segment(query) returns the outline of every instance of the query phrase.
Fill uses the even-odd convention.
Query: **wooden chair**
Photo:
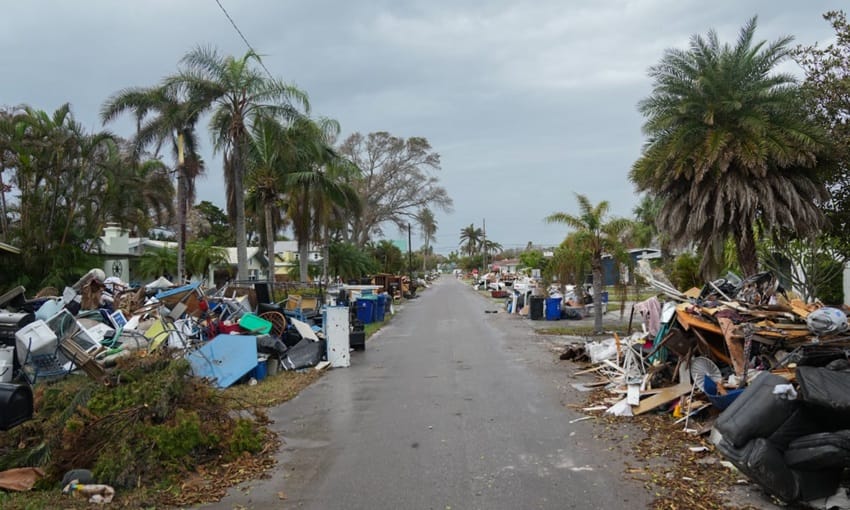
[[[279,338],[282,337],[287,326],[286,317],[282,313],[274,311],[268,311],[260,314],[259,317],[272,323],[271,335]]]

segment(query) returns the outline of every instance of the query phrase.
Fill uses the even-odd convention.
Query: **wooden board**
[[[704,321],[688,313],[682,308],[677,308],[677,319],[684,329],[688,331],[691,327],[718,334],[722,334],[722,332],[718,326],[710,322]]]
[[[719,321],[730,356],[734,370],[736,375],[742,376],[744,372],[746,363],[744,352],[743,338],[736,334],[736,327],[732,320],[727,318],[720,318]]]
[[[648,412],[677,398],[689,392],[693,389],[691,384],[678,384],[678,385],[665,388],[660,392],[652,396],[641,401],[640,404],[632,409],[633,415],[639,415]]]

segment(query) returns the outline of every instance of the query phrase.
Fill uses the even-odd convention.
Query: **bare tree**
[[[346,234],[346,239],[362,247],[374,236],[382,234],[382,228],[387,223],[392,223],[404,230],[409,222],[416,222],[419,211],[426,207],[450,211],[452,207],[452,201],[433,173],[440,169],[440,158],[424,137],[413,137],[405,139],[393,136],[386,132],[375,132],[365,136],[359,133],[352,134],[339,148],[339,152],[355,164],[363,173],[352,184],[360,196],[363,206],[362,215],[350,219]]]

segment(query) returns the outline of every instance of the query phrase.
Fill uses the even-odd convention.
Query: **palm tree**
[[[247,190],[246,204],[262,216],[268,263],[268,281],[275,281],[275,260],[274,243],[276,238],[277,226],[282,226],[286,218],[281,213],[282,198],[285,190],[285,181],[286,164],[283,143],[286,137],[286,128],[273,118],[265,117],[255,122],[251,134],[251,141],[248,152],[247,171]]]
[[[163,143],[169,143],[172,147],[176,164],[177,184],[177,281],[182,282],[185,278],[185,249],[187,241],[187,212],[190,204],[194,203],[194,181],[204,170],[203,162],[198,153],[198,143],[195,131],[203,105],[186,96],[174,87],[157,86],[146,88],[135,87],[124,89],[107,99],[101,110],[101,120],[105,123],[112,121],[124,112],[131,111],[137,123],[137,133],[134,140],[134,154],[140,154],[145,147],[154,146],[156,155]]]
[[[244,182],[251,128],[255,121],[262,116],[272,116],[287,120],[291,120],[302,116],[296,106],[301,106],[306,113],[310,109],[305,92],[266,75],[257,67],[262,63],[259,56],[251,50],[240,58],[220,55],[215,49],[198,47],[185,55],[181,61],[183,67],[178,74],[165,80],[167,84],[184,90],[206,110],[212,109],[210,128],[213,133],[215,151],[223,151],[225,181],[228,213],[234,223],[237,253],[237,279],[247,279],[247,244],[244,196]]]
[[[633,225],[629,220],[616,218],[608,219],[609,203],[605,200],[594,206],[585,195],[575,194],[579,203],[580,215],[577,216],[562,212],[557,212],[547,216],[545,220],[549,223],[562,223],[575,230],[573,239],[579,246],[584,246],[590,256],[594,302],[594,313],[595,317],[594,326],[596,332],[602,332],[602,314],[601,299],[603,282],[602,265],[602,257],[604,253],[614,253],[622,251],[621,237]]]
[[[357,215],[360,209],[360,200],[354,188],[341,178],[346,174],[350,165],[333,150],[332,144],[339,131],[339,125],[335,121],[324,119],[316,121],[306,118],[294,120],[292,125],[287,131],[287,155],[292,168],[285,174],[285,183],[288,188],[288,215],[292,222],[293,230],[298,243],[300,274],[301,281],[307,281],[308,273],[308,259],[310,242],[321,238],[334,206],[341,207]]]
[[[659,226],[679,244],[696,241],[706,254],[700,269],[706,277],[721,253],[726,239],[734,238],[740,264],[746,276],[758,270],[755,237],[756,229],[768,234],[777,226],[786,226],[799,235],[818,230],[824,221],[818,204],[826,198],[825,190],[810,170],[817,165],[819,152],[824,148],[823,136],[801,105],[799,90],[792,75],[771,72],[789,55],[790,36],[769,43],[753,41],[757,21],[754,17],[744,25],[734,46],[720,43],[715,32],[692,37],[689,50],[667,49],[660,63],[649,70],[654,82],[652,94],[639,103],[639,109],[646,119],[643,129],[648,138],[641,157],[633,166],[629,177],[641,191],[649,191],[664,201],[658,216]]]
[[[206,277],[211,266],[220,266],[229,267],[229,260],[226,249],[214,245],[212,240],[205,240],[188,243],[186,249],[186,262],[187,270],[191,275],[198,276],[202,279]]]
[[[165,247],[153,249],[147,250],[139,259],[138,268],[139,274],[147,278],[154,278],[160,276],[171,275],[177,264],[176,250]]]
[[[460,245],[462,245],[462,249],[471,257],[478,251],[480,243],[483,237],[483,232],[481,228],[476,228],[472,223],[468,227],[461,228],[460,235]]]
[[[480,244],[481,249],[486,253],[490,254],[491,253],[496,254],[504,252],[503,246],[499,243],[490,239],[484,239]]]
[[[428,254],[430,246],[430,242],[434,237],[437,230],[437,223],[433,213],[429,208],[423,208],[417,216],[417,220],[420,226],[425,242],[425,248],[423,254],[423,271],[426,270]]]

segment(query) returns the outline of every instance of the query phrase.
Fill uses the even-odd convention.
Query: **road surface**
[[[591,423],[570,421],[582,416],[564,406],[567,374],[552,361],[554,357],[532,333],[527,321],[503,314],[487,314],[493,304],[460,282],[445,276],[411,302],[367,343],[367,351],[353,353],[351,368],[333,370],[294,399],[269,411],[285,443],[271,479],[254,481],[232,490],[222,502],[202,507],[207,509],[298,508],[321,510],[342,509],[592,509],[645,508],[650,498],[642,486],[623,477],[623,459],[595,437]]]

